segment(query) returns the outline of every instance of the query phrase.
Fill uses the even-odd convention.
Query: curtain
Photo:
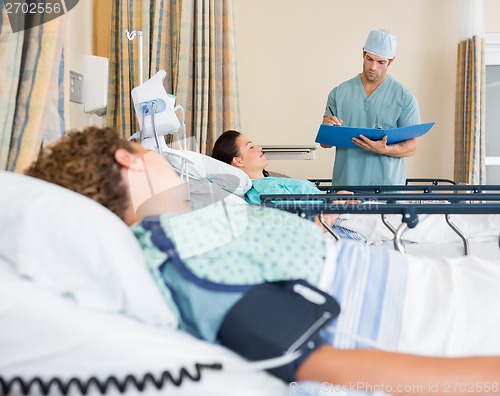
[[[0,76],[0,169],[21,172],[37,157],[40,148],[44,143],[52,141],[63,135],[68,117],[68,105],[64,99],[68,97],[69,90],[65,57],[66,16],[62,16],[28,29],[14,32],[5,9],[4,2],[0,2],[0,62],[2,69]],[[29,21],[13,21],[24,23]]]
[[[474,36],[473,38],[460,42],[458,48],[455,117],[455,160],[454,179],[457,183],[486,184],[485,155],[485,119],[484,115],[485,97],[485,73],[484,50],[484,39],[479,36]]]
[[[143,36],[145,80],[160,70],[165,70],[167,74],[164,84],[167,92],[176,95],[176,102],[185,109],[186,136],[191,141],[190,148],[210,155],[215,139],[226,129],[240,129],[239,101],[237,83],[235,45],[233,18],[233,0],[160,0],[124,1],[114,0],[112,14],[114,28],[111,39],[110,72],[111,77],[108,118],[108,124],[117,127],[126,138],[139,129],[136,120],[129,91],[139,83],[138,68],[138,42],[128,40],[125,36],[125,30],[142,31]]]
[[[116,128],[126,138],[131,136],[137,129],[133,107],[131,100],[131,89],[139,84],[139,77],[138,36],[131,42],[126,35],[125,31],[141,31],[142,23],[143,1],[131,0],[126,1],[118,0],[113,0],[112,6],[109,69],[107,124]]]

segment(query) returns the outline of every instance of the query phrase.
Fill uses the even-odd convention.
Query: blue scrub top
[[[336,116],[343,121],[343,125],[347,126],[368,128],[379,127],[385,129],[414,125],[420,123],[420,118],[418,102],[412,93],[389,75],[368,98],[361,80],[362,76],[358,75],[335,88],[329,93],[324,116],[331,115],[330,108]],[[333,178],[333,185],[392,185],[405,184],[406,179],[404,159],[400,158],[381,155],[361,149],[336,148]]]

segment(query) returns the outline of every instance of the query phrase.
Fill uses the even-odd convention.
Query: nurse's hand
[[[336,116],[324,116],[323,119],[322,124],[330,125],[335,126],[340,126],[343,124],[343,120],[339,120]],[[333,146],[321,143],[320,146],[324,148],[329,148],[333,147]]]
[[[323,118],[323,122],[321,123],[334,126],[340,126],[343,124],[343,120],[339,120],[336,116],[324,116]]]
[[[372,140],[360,134],[359,138],[352,138],[352,142],[357,146],[367,151],[375,152],[375,153],[387,155],[388,154],[387,139],[387,135],[384,135],[382,139],[377,141]]]

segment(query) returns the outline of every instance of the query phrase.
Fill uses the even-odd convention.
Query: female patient
[[[212,157],[242,170],[252,179],[252,188],[245,195],[245,200],[251,204],[261,204],[260,196],[266,194],[323,194],[323,192],[317,188],[308,180],[283,177],[277,177],[269,176],[269,174],[265,169],[269,162],[262,151],[260,146],[256,145],[246,136],[234,130],[228,130],[221,135],[216,141],[212,152]],[[322,216],[326,223],[336,231],[339,235],[354,239],[360,239],[357,234],[343,228],[336,224],[339,215],[335,214],[326,214]],[[314,221],[323,228],[317,216]],[[346,191],[340,191],[339,194],[350,194]]]
[[[262,152],[262,148],[254,143],[246,136],[234,130],[225,131],[216,141],[212,153],[212,157],[242,170],[252,179],[252,188],[247,192],[245,197],[246,201],[252,204],[261,204],[260,195],[267,194],[324,194],[318,189],[308,180],[278,177],[270,177],[268,173],[265,169],[269,161]]]
[[[71,133],[52,147],[44,149],[26,174],[65,186],[89,197],[106,206],[132,227],[144,250],[149,265],[166,296],[172,291],[186,303],[191,303],[192,312],[185,312],[181,318],[182,328],[209,341],[216,341],[217,327],[225,313],[206,300],[199,308],[185,279],[179,284],[165,272],[158,271],[159,266],[172,263],[178,252],[189,271],[208,281],[230,284],[248,284],[285,279],[304,279],[331,292],[340,302],[344,313],[349,317],[354,310],[351,300],[367,300],[356,321],[362,334],[384,334],[384,318],[376,313],[383,307],[376,302],[381,298],[401,311],[400,322],[385,323],[392,326],[390,333],[399,332],[401,336],[393,347],[409,350],[408,344],[402,348],[404,341],[414,340],[412,349],[432,353],[434,338],[444,336],[433,331],[450,318],[460,318],[443,332],[450,345],[454,342],[460,347],[458,354],[475,354],[474,342],[485,345],[479,353],[500,355],[498,328],[500,314],[496,308],[500,298],[500,270],[497,265],[468,258],[452,262],[428,260],[422,262],[382,248],[371,248],[350,241],[335,243],[326,237],[311,223],[289,213],[250,205],[224,209],[223,213],[236,213],[229,219],[206,210],[190,211],[182,195],[182,182],[164,159],[155,153],[144,150],[139,144],[124,141],[111,129],[90,128],[82,132]],[[430,357],[368,349],[355,349],[356,345],[341,349],[324,344],[310,352],[294,369],[294,379],[314,381],[356,387],[380,387],[394,394],[409,394],[407,386],[419,386],[414,394],[486,394],[498,391],[500,380],[500,356],[485,356],[450,358]],[[400,278],[407,286],[403,307],[399,287],[389,292],[386,279],[395,277],[400,287]],[[451,285],[455,280],[464,285],[463,294],[478,301],[474,310]],[[439,293],[439,301],[432,300],[421,317],[418,308],[431,293]],[[358,269],[362,269],[371,260],[372,268],[357,277],[369,280],[361,286],[353,282]],[[162,214],[157,218],[142,220],[136,210],[143,207],[144,215]],[[433,283],[443,270],[450,278],[447,282]],[[161,196],[151,206],[143,205],[148,196]],[[475,384],[471,387],[449,386],[454,383]],[[444,349],[443,354],[454,353]],[[396,278],[404,272],[406,277]],[[467,289],[473,285],[475,292]]]

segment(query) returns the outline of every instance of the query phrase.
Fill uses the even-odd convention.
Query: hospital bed
[[[471,306],[483,300],[469,299],[462,301],[462,297],[475,293],[488,294],[487,289],[498,290],[496,276],[487,277],[467,291],[461,286],[474,277],[466,274],[450,277],[449,269],[461,268],[464,263],[472,273],[482,274],[481,268],[489,265],[476,257],[460,257],[450,262],[450,266],[444,265],[437,271],[427,271],[429,261],[422,258],[400,255],[385,249],[342,240],[336,243],[326,243],[333,247],[335,259],[327,262],[336,265],[335,277],[332,286],[344,313],[339,317],[331,344],[340,348],[366,347],[366,342],[357,340],[349,335],[362,332],[378,345],[409,353],[439,354],[447,356],[467,354],[494,354],[499,352],[500,344],[496,335],[495,315],[485,315],[486,306]],[[189,154],[194,164],[198,161],[204,164],[203,169],[191,169],[191,178],[197,171],[201,181],[207,182],[209,187],[221,187],[232,196],[235,190],[240,198],[251,185],[251,181],[246,174],[235,168],[198,154]],[[496,251],[498,252],[498,236],[500,230],[473,223],[477,229],[471,230],[459,224],[460,229],[467,235],[471,234],[480,238],[484,228],[489,239],[493,234]],[[392,258],[399,260],[407,257],[409,262],[406,273],[401,269],[406,266],[393,265],[389,271],[387,264]],[[485,213],[498,213],[499,205],[493,201],[500,196],[494,196],[491,203],[494,207],[481,206]],[[465,330],[464,323],[478,323],[482,325],[470,331]],[[460,315],[454,315],[456,306],[464,307]],[[454,240],[459,239],[455,232],[446,226]],[[417,212],[421,227],[424,222],[421,217],[428,215]],[[437,209],[436,203],[427,205],[429,211]],[[456,202],[453,210],[461,211],[460,202]],[[459,257],[463,254],[463,246],[460,240]],[[397,216],[401,220],[401,211],[387,216]],[[419,227],[415,227],[402,234],[405,236]],[[366,216],[352,214],[353,220]],[[431,312],[444,312],[438,318]],[[497,296],[491,295],[491,300],[498,300]],[[364,315],[373,308],[372,315]],[[441,241],[449,235],[440,235]],[[373,321],[366,322],[367,317],[372,317]],[[434,198],[435,193],[424,196]],[[375,214],[377,223],[381,215]],[[443,251],[443,241],[438,245]],[[392,233],[383,226],[390,235],[392,240]],[[488,220],[492,217],[480,215]],[[491,288],[483,283],[490,282]],[[450,305],[445,304],[448,296]],[[175,161],[171,158],[171,164],[175,165]],[[497,227],[498,221],[491,224]],[[337,199],[346,199],[343,195]],[[369,196],[368,201],[375,199]],[[421,246],[428,244],[416,243]],[[452,204],[442,204],[448,207]]]
[[[201,341],[177,330],[177,319],[169,309],[147,270],[138,244],[128,227],[113,214],[89,199],[52,184],[8,172],[0,172],[0,208],[0,393],[45,395],[43,381],[52,383],[49,394],[102,394],[105,385],[107,395],[126,394],[212,396],[236,395],[273,396],[296,394],[292,388],[248,363],[227,349]],[[220,199],[242,204],[241,196],[252,183],[235,169],[226,168],[205,156],[192,154],[193,163],[204,165],[196,173],[191,171],[192,180],[201,185],[192,195],[193,200]],[[447,354],[445,342],[440,343],[441,349],[436,347],[438,340],[426,346],[406,338],[403,350],[418,352]],[[355,266],[346,266],[344,273],[347,279],[371,280],[362,271],[358,277],[348,274]],[[351,306],[346,311],[349,317],[358,317],[363,311],[363,305]],[[334,345],[341,347],[356,347],[356,342],[338,338]],[[391,290],[402,293],[400,277],[392,277]],[[339,330],[353,331],[348,327],[358,322],[347,319],[340,324]],[[389,329],[377,333],[389,337],[395,342],[394,332]],[[391,318],[392,307],[384,309],[384,319]],[[382,255],[374,254],[372,258],[384,266]],[[370,301],[365,298],[355,298],[355,302]],[[340,301],[347,307],[349,298]],[[351,288],[360,292],[360,286]]]
[[[457,185],[450,179],[407,179],[407,186],[336,186],[334,190],[329,179],[317,179],[317,186],[327,194],[345,190],[361,193],[373,194],[373,199],[379,199],[378,194],[393,192],[399,194],[405,193],[422,194],[404,206],[397,207],[385,205],[383,210],[388,211],[392,209],[395,213],[375,214],[368,215],[367,206],[357,213],[345,213],[345,206],[340,207],[337,213],[343,213],[341,225],[361,234],[368,244],[394,247],[394,236],[397,226],[388,227],[384,224],[401,225],[401,211],[417,205],[420,200],[433,201],[433,208],[427,207],[426,213],[422,212],[423,206],[419,210],[420,227],[400,229],[401,242],[397,244],[399,250],[405,249],[407,253],[428,256],[437,255],[451,257],[461,256],[465,253],[486,257],[500,257],[498,246],[499,220],[495,217],[480,214],[480,210],[492,214],[498,214],[498,207],[493,201],[490,206],[484,204],[471,206],[458,206],[454,195],[454,214],[446,213],[450,206],[442,201],[440,206],[438,201],[445,197],[437,194],[466,194],[481,193],[481,198],[485,197],[484,192],[496,193],[500,190],[500,186],[471,186]],[[174,153],[165,155],[176,170],[189,171],[193,202],[214,202],[221,199],[236,198],[243,198],[246,191],[251,188],[251,180],[245,173],[234,167],[198,153],[183,151],[183,155],[190,159],[190,164],[183,164]],[[371,205],[371,213],[376,213],[382,206]],[[466,209],[473,210],[468,215],[460,214]]]
[[[480,228],[482,223],[492,232],[486,240],[482,240],[484,233],[474,240],[474,244],[484,242],[489,248],[482,251],[485,257],[499,256],[498,239],[500,232],[498,226],[499,218],[493,216],[486,217],[477,215],[500,215],[500,186],[486,185],[432,185],[382,186],[338,186],[332,191],[349,190],[354,194],[348,196],[349,201],[345,201],[347,195],[332,193],[317,195],[261,195],[262,205],[290,211],[304,217],[310,217],[330,213],[354,215],[348,219],[362,219],[368,216],[380,215],[379,224],[383,224],[389,232],[390,237],[376,234],[381,233],[381,229],[376,227],[372,221],[366,227],[352,226],[352,222],[342,223],[349,229],[360,232],[372,244],[387,244],[391,238],[395,249],[405,253],[403,237],[408,228],[427,233],[418,229],[419,218],[428,227],[436,226],[443,231],[443,224],[437,224],[435,217],[439,214],[449,228],[463,244],[463,254],[467,255],[471,254],[471,242],[468,236],[468,231],[475,235],[481,230],[472,230],[462,231],[463,224],[459,226],[452,220],[452,215],[459,215],[463,223],[464,216],[470,215],[469,220],[477,221],[476,228]],[[445,255],[446,238],[441,235],[436,235],[436,240],[408,240],[415,242],[428,242],[420,247],[411,247],[411,253],[419,253],[435,254],[433,246],[440,245],[439,254]],[[454,243],[451,249],[454,255],[457,247]],[[329,229],[333,236],[338,239],[338,235]],[[478,246],[474,246],[474,253],[478,252]]]
[[[0,172],[0,291],[0,395],[59,395],[100,394],[206,396],[282,396],[299,394],[298,387],[292,388],[223,347],[207,343],[177,330],[177,319],[168,307],[148,271],[138,243],[129,228],[111,212],[89,199],[58,186],[11,172]],[[353,314],[360,315],[360,309],[352,309]],[[221,181],[220,187],[229,185]]]

